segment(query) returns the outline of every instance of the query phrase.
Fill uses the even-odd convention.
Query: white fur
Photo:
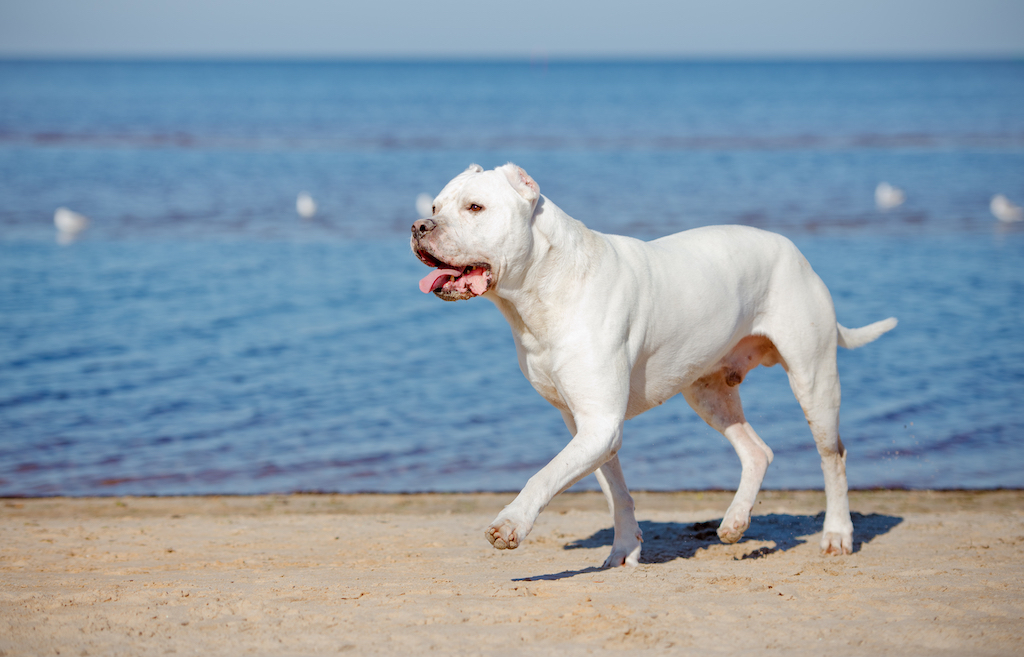
[[[838,433],[840,391],[836,363],[837,343],[853,349],[874,339],[897,324],[893,318],[857,330],[838,326],[829,292],[797,248],[783,236],[748,227],[717,226],[694,229],[649,242],[591,231],[540,195],[536,181],[510,163],[491,172],[474,165],[450,182],[434,200],[434,215],[413,225],[412,249],[458,267],[486,261],[492,268],[493,284],[483,295],[497,305],[511,326],[521,370],[538,392],[561,411],[572,438],[561,452],[532,478],[486,530],[487,539],[498,549],[517,547],[528,535],[539,513],[555,495],[594,471],[607,498],[614,521],[615,538],[606,566],[637,564],[643,539],[617,457],[625,421],[680,393],[705,420],[732,443],[742,463],[741,483],[717,533],[724,541],[735,543],[749,526],[751,509],[773,454],[744,418],[737,390],[742,378],[753,366],[782,364],[809,423],[822,460],[827,504],[821,548],[828,554],[851,553],[853,529],[848,506],[844,448]]]

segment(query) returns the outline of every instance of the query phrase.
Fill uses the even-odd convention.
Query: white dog
[[[552,461],[536,474],[484,532],[497,549],[515,549],[529,534],[537,517],[554,496],[594,471],[614,518],[614,542],[605,566],[637,565],[643,539],[618,459],[624,422],[680,393],[700,416],[732,443],[743,465],[740,486],[717,532],[722,541],[736,543],[749,525],[752,507],[773,453],[745,420],[737,388],[752,367],[781,364],[803,409],[821,457],[828,503],[820,546],[828,555],[852,552],[852,528],[847,495],[846,452],[838,433],[840,389],[836,363],[837,345],[852,349],[870,342],[897,325],[893,317],[856,330],[838,325],[829,291],[796,247],[781,235],[739,225],[698,228],[648,242],[591,231],[540,194],[537,183],[522,169],[510,163],[489,172],[474,164],[446,185],[433,202],[433,215],[412,224],[412,251],[434,270],[420,282],[421,289],[449,301],[481,296],[493,301],[511,325],[521,371],[541,395],[560,410],[573,439]]]

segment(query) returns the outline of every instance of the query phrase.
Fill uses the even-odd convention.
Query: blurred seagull
[[[990,202],[990,209],[992,213],[999,221],[1008,223],[1024,221],[1024,208],[1013,203],[1005,196],[1001,194],[994,195]]]
[[[433,207],[433,197],[425,193],[420,193],[416,199],[416,208],[419,218],[426,218],[432,216],[433,212],[432,205]]]
[[[75,240],[89,225],[89,220],[88,218],[65,207],[59,207],[54,214],[54,223],[57,229],[57,241],[61,244],[67,244]]]
[[[308,192],[303,191],[298,194],[296,201],[296,210],[300,216],[307,219],[311,218],[316,214],[317,206],[314,200]]]
[[[878,209],[884,211],[897,207],[904,203],[905,199],[905,195],[902,190],[893,186],[886,182],[880,182],[877,186],[875,192],[875,199]]]

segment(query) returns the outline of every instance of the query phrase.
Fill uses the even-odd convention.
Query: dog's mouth
[[[492,285],[493,281],[490,264],[484,263],[478,263],[462,266],[450,265],[435,258],[423,249],[418,249],[415,254],[421,261],[436,269],[419,281],[420,290],[424,293],[432,292],[441,299],[452,301],[457,300],[467,299],[484,294]]]

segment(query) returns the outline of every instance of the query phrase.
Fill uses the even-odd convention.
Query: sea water
[[[519,372],[509,328],[493,305],[481,299],[449,304],[419,292],[416,283],[426,272],[407,247],[417,194],[433,194],[472,161],[490,168],[512,160],[529,171],[549,199],[594,229],[646,239],[707,224],[740,223],[782,232],[798,245],[832,291],[840,323],[853,327],[896,315],[900,326],[865,348],[838,353],[843,395],[841,431],[854,487],[979,488],[1024,486],[1024,415],[1017,406],[1024,392],[1024,229],[993,218],[988,201],[997,192],[1024,203],[1024,62],[837,63],[593,62],[0,62],[0,495],[182,494],[311,491],[516,490],[569,439],[559,413],[537,395]],[[739,481],[739,463],[730,446],[678,398],[627,423],[620,459],[634,490],[731,488]],[[764,482],[767,488],[821,488],[822,480],[813,440],[780,367],[752,371],[742,388],[746,416],[777,455]],[[62,205],[90,217],[90,226],[69,244],[57,242],[52,213]],[[884,180],[904,190],[907,202],[886,212],[875,206],[874,188]],[[319,208],[311,220],[297,216],[295,198],[309,191]]]

